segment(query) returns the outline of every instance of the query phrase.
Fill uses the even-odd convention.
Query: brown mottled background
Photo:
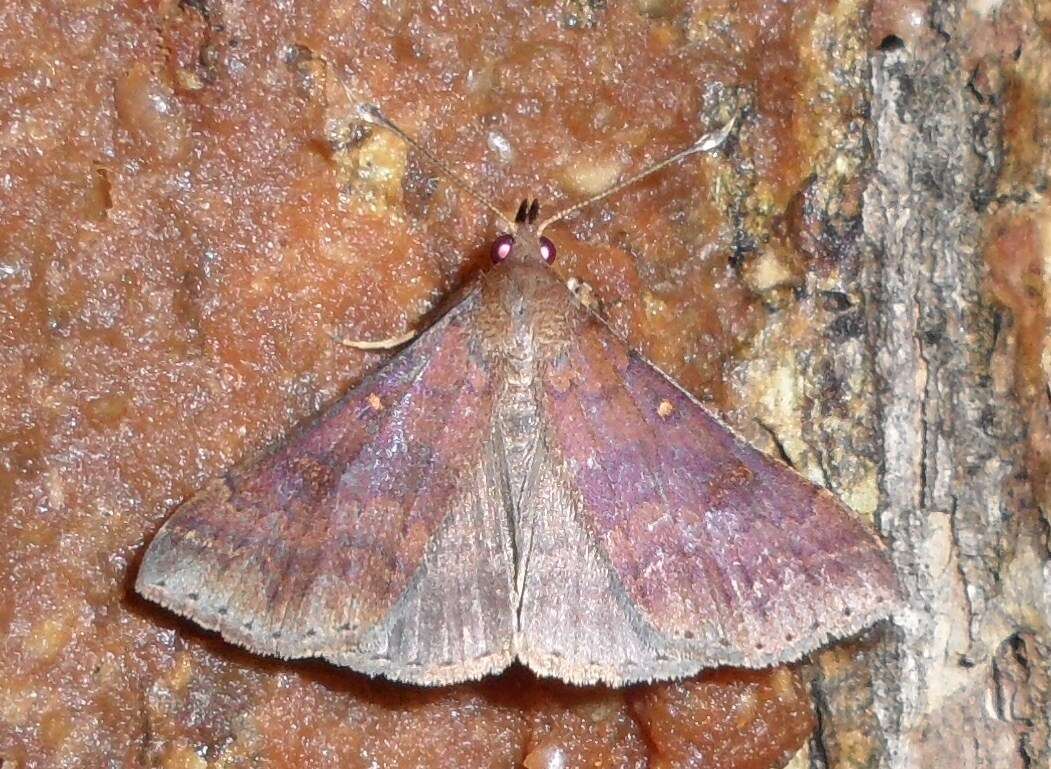
[[[1037,769],[1049,766],[1051,359],[1048,301],[1051,285],[1051,148],[1051,1],[942,2],[575,0],[541,3],[199,0],[10,0],[0,14],[0,767],[27,767],[652,767],[885,769]],[[395,138],[354,122],[348,96],[376,102],[509,210],[528,192],[553,206],[595,190],[740,112],[739,130],[720,154],[695,158],[557,227],[561,273],[589,282],[614,326],[700,397],[726,412],[749,438],[834,490],[888,536],[910,596],[896,621],[816,656],[803,670],[719,671],[688,682],[620,691],[580,690],[537,680],[521,669],[483,683],[427,692],[373,681],[320,664],[260,661],[136,599],[129,588],[142,547],[174,505],[224,468],[266,447],[384,360],[339,346],[332,336],[387,337],[411,325],[484,261],[494,222]]]

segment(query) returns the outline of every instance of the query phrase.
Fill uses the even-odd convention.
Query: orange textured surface
[[[1051,503],[1051,416],[1046,405],[1051,373],[1047,352],[1051,335],[1051,291],[1047,266],[1051,257],[1051,209],[1042,195],[1033,195],[1029,190],[1046,188],[1051,171],[1051,147],[1046,138],[1051,127],[1051,104],[1045,95],[1051,91],[1051,9],[1045,4],[1010,3],[997,18],[968,17],[968,49],[975,62],[973,82],[976,93],[992,104],[991,94],[1002,89],[1002,167],[988,193],[990,200],[983,253],[988,270],[986,289],[993,300],[1010,312],[1016,340],[1011,351],[1014,359],[1014,386],[1026,411],[1029,473],[1038,502],[1045,512]]]
[[[740,130],[722,155],[695,158],[554,228],[562,274],[587,280],[616,328],[695,393],[719,405],[733,404],[722,370],[764,324],[765,305],[757,291],[780,291],[816,258],[835,255],[820,206],[827,189],[851,190],[851,179],[830,182],[828,136],[857,118],[863,105],[843,93],[826,100],[828,40],[845,40],[838,6],[823,1],[692,4],[669,0],[482,5],[330,2],[259,3],[91,1],[19,4],[0,10],[0,122],[0,501],[0,755],[14,766],[407,766],[717,766],[721,769],[764,769],[784,763],[814,726],[809,703],[795,672],[713,673],[690,682],[620,692],[576,690],[515,672],[480,684],[426,692],[375,682],[319,664],[284,664],[247,655],[135,598],[130,589],[141,549],[175,504],[227,467],[272,443],[385,359],[335,345],[331,337],[388,338],[411,326],[482,263],[496,228],[483,208],[451,187],[392,136],[354,124],[344,87],[384,108],[510,211],[527,192],[552,206],[568,202],[742,112]],[[748,262],[768,244],[783,267],[748,280]]]

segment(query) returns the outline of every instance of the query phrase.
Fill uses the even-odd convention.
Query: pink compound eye
[[[494,264],[497,264],[507,259],[511,252],[514,242],[514,237],[508,234],[503,234],[494,240],[491,249],[491,257]]]
[[[542,257],[547,264],[552,264],[556,257],[556,250],[554,244],[547,237],[541,237],[539,243],[539,250]]]

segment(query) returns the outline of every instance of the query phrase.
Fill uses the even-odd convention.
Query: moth
[[[848,636],[891,613],[900,592],[887,551],[876,534],[830,493],[752,447],[608,327],[549,269],[557,251],[543,231],[555,220],[685,156],[721,145],[730,125],[604,192],[538,223],[539,203],[525,201],[492,248],[492,266],[470,282],[452,308],[325,412],[264,456],[231,470],[181,505],[156,534],[143,558],[135,586],[142,595],[254,652],[286,658],[319,657],[366,674],[422,685],[445,685],[497,673],[517,660],[539,674],[576,684],[625,684],[686,676],[715,666],[765,667],[799,658],[834,638]],[[439,161],[374,107],[366,115]],[[474,191],[442,165],[454,183]]]

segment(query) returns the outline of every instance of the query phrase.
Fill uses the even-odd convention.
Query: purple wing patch
[[[146,552],[137,582],[139,592],[235,642],[260,652],[290,657],[352,653],[368,630],[385,619],[421,570],[429,545],[445,522],[471,504],[480,509],[489,502],[471,494],[474,470],[491,429],[494,387],[488,365],[477,351],[472,322],[478,303],[477,295],[467,298],[388,365],[364,381],[311,424],[258,461],[230,472],[182,505],[163,526]],[[503,610],[488,612],[510,632],[508,588],[499,596],[499,578],[490,576],[492,600]],[[499,551],[501,531],[485,532]]]
[[[584,524],[598,545],[627,596],[654,630],[667,638],[705,650],[703,663],[759,666],[799,657],[834,636],[847,635],[890,613],[897,601],[898,584],[884,547],[874,532],[831,494],[753,448],[627,346],[594,317],[583,319],[564,352],[549,363],[543,394],[547,436],[582,504]]]

